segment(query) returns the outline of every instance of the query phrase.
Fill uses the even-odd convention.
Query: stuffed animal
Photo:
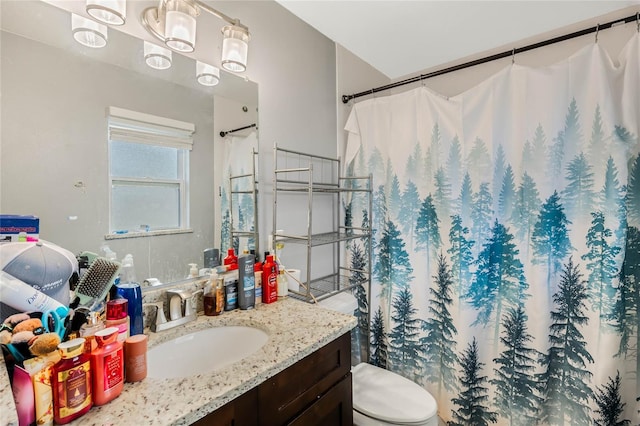
[[[42,322],[37,313],[31,314],[20,313],[10,316],[5,320],[0,328],[0,343],[5,344],[11,344],[18,349],[26,358],[29,354],[32,356],[44,356],[56,350],[61,338],[55,333],[45,333]],[[29,350],[26,354],[25,348]]]

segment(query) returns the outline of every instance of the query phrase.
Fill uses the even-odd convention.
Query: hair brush
[[[75,291],[75,295],[80,299],[79,306],[92,310],[104,300],[111,287],[118,276],[120,266],[119,262],[109,260],[105,258],[96,256],[91,263],[88,269],[81,278]],[[91,255],[91,253],[83,253],[82,255]]]

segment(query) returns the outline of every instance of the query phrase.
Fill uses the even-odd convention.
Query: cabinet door
[[[194,426],[257,426],[258,422],[258,404],[257,400],[258,396],[257,388],[254,388],[199,420],[193,423]]]
[[[283,425],[300,414],[346,376],[350,374],[350,361],[351,347],[350,334],[347,333],[301,360],[260,385],[258,389],[259,397],[260,424],[266,426]],[[352,397],[349,393],[349,402]]]
[[[351,373],[318,399],[314,404],[309,407],[289,423],[290,426],[349,426],[353,425],[352,397],[352,388]]]

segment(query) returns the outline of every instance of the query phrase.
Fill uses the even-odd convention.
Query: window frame
[[[115,239],[179,233],[194,232],[190,227],[190,180],[189,166],[195,128],[194,124],[110,106],[107,110],[108,128],[107,146],[108,156],[108,183],[109,229],[104,239]],[[178,209],[178,227],[159,228],[148,230],[128,230],[124,232],[114,229],[113,218],[113,188],[114,184],[121,186],[155,185],[167,187],[176,186],[179,192]],[[112,144],[115,141],[119,143],[144,144],[154,147],[173,148],[177,150],[177,179],[128,177],[124,176],[113,176],[111,171],[112,161]]]

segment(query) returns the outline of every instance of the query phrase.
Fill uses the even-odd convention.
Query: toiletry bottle
[[[233,248],[229,248],[227,256],[223,259],[223,265],[230,265],[237,264],[238,260],[238,259]]]
[[[127,312],[129,319],[129,335],[143,334],[143,318],[142,297],[141,286],[137,281],[133,262],[133,258],[131,254],[127,254],[122,262],[120,278],[120,282],[114,285],[115,290],[115,294],[113,298],[121,297],[126,299],[128,303]]]
[[[79,336],[85,339],[85,352],[90,354],[97,346],[94,336],[97,331],[103,330],[105,326],[104,322],[100,319],[100,313],[92,311],[87,319],[87,322],[81,326],[79,332]]]
[[[132,336],[125,340],[124,346],[125,382],[137,382],[143,380],[147,375],[147,348],[148,336],[143,334]]]
[[[54,418],[55,424],[66,424],[88,412],[93,405],[92,392],[92,374],[90,364],[90,355],[83,353],[85,343],[83,338],[78,338],[58,344],[62,359],[52,368],[52,379]]]
[[[258,305],[262,303],[262,292],[263,294],[262,283],[263,265],[256,257],[256,262],[254,266],[255,291],[255,304]]]
[[[233,264],[229,264],[229,270],[224,275],[224,283],[225,303],[224,310],[229,311],[237,309],[238,287],[238,267],[237,263]]]
[[[277,281],[277,299],[280,300],[286,298],[288,295],[288,279],[286,276],[284,267],[282,267],[279,269]]]
[[[215,315],[219,315],[224,311],[225,303],[225,296],[224,277],[218,276],[216,280],[215,288],[216,296]]]
[[[203,296],[203,300],[204,314],[208,316],[212,316],[219,315],[220,312],[216,312],[217,300],[217,295],[216,282],[218,277],[216,273],[212,273],[208,282],[205,284]]]
[[[129,335],[129,317],[127,313],[128,309],[128,304],[127,300],[123,298],[114,299],[107,302],[106,311],[106,319],[105,323],[106,327],[114,327],[118,328],[118,341],[123,342]]]
[[[238,258],[238,271],[239,275],[238,286],[238,305],[241,310],[253,309],[255,305],[255,286],[254,263],[254,256],[248,253],[248,249],[245,253]]]
[[[197,264],[193,263],[190,263],[189,266],[190,266],[189,277],[192,278],[197,278],[199,275],[199,271],[197,267]]]
[[[265,262],[263,266],[262,282],[263,284],[262,288],[263,292],[263,303],[268,304],[275,302],[277,299],[277,285],[278,271],[277,266],[272,255],[268,255]]]
[[[97,348],[91,352],[91,362],[94,404],[98,406],[103,405],[114,399],[121,393],[124,386],[124,366],[123,343],[118,340],[118,328],[114,327],[109,327],[95,333],[95,339],[97,344]]]

